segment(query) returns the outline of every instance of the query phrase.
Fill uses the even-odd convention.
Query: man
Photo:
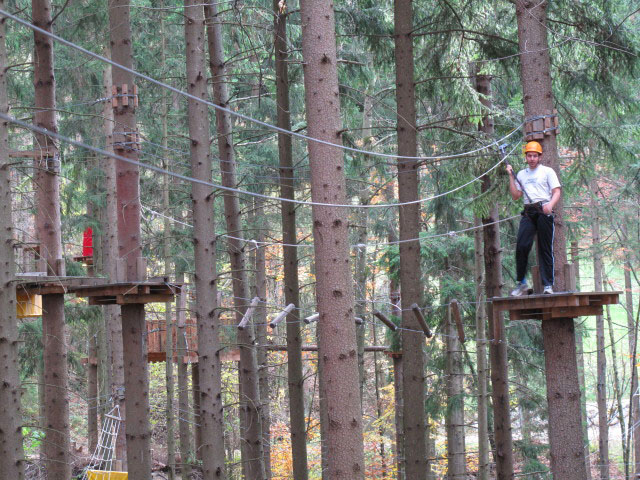
[[[507,165],[510,181],[509,190],[513,199],[517,200],[524,196],[524,206],[517,236],[516,257],[516,273],[517,287],[511,292],[511,296],[521,296],[529,290],[525,278],[527,269],[528,257],[532,247],[535,234],[537,233],[539,250],[540,272],[544,294],[553,294],[554,272],[553,242],[554,228],[554,218],[553,209],[559,200],[561,193],[561,186],[555,171],[551,168],[541,164],[542,152],[542,146],[537,142],[533,141],[526,144],[524,151],[528,168],[520,171],[515,178],[511,165]]]

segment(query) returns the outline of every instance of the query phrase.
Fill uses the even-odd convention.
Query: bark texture
[[[64,296],[60,294],[43,295],[42,304],[45,395],[45,437],[44,449],[46,470],[51,478],[70,478],[71,472],[67,357],[64,309]],[[41,256],[44,260],[48,275],[64,275],[62,260],[59,172],[60,160],[55,142],[42,134],[35,134],[35,148],[48,149],[53,152],[35,160],[36,199],[37,203],[36,229],[40,244]],[[57,133],[53,42],[50,37],[34,32],[35,51],[34,62],[35,113],[34,124]],[[49,0],[32,0],[32,12],[34,25],[51,32],[51,4]]]
[[[411,309],[413,303],[422,304],[422,290],[420,270],[420,241],[406,241],[419,238],[420,207],[418,203],[403,206],[399,208],[400,256],[400,280],[402,315],[403,374],[404,420],[404,436],[405,474],[407,479],[424,480],[427,472],[427,461],[425,437],[424,389],[425,383],[424,369],[423,336],[414,332],[422,330]],[[417,157],[417,140],[414,71],[413,40],[413,0],[394,0],[394,29],[396,72],[397,130],[398,156]],[[418,165],[416,161],[403,158],[398,158],[398,181],[399,203],[418,200],[419,194]]]
[[[497,341],[494,337],[494,323],[498,322],[503,325],[503,316],[494,317],[493,310],[488,311],[490,371],[492,390],[495,449],[496,475],[498,480],[512,479],[514,474],[513,457],[513,444],[510,413],[510,400],[508,378],[508,362],[506,337]],[[502,295],[503,278],[502,273],[502,253],[499,226],[496,222],[499,220],[498,206],[494,206],[482,221],[484,226],[482,232],[484,244],[483,256],[484,260],[486,298],[498,297]],[[492,116],[488,114],[492,107],[491,77],[484,75],[476,75],[476,89],[482,96],[481,101],[485,107],[487,113],[484,117],[480,128],[487,136],[492,137],[494,133],[494,125]],[[483,176],[481,190],[487,193],[491,188],[492,179],[488,176]]]
[[[124,372],[121,313],[120,305],[108,305],[103,307],[107,334],[110,338],[111,376],[111,393],[120,410],[122,421],[116,440],[115,457],[117,461],[121,461],[123,470],[127,470],[126,451],[126,408],[124,390]],[[105,203],[105,219],[102,243],[104,272],[111,282],[117,282],[116,268],[118,253],[118,228],[116,167],[114,158],[104,157],[102,161],[102,169],[104,173]],[[103,109],[103,132],[106,142],[104,148],[107,152],[113,152],[114,111],[110,102],[105,102]],[[106,65],[103,71],[103,80],[105,97],[110,96],[112,91],[112,74],[111,65]],[[110,57],[110,49],[107,49],[106,56]]]
[[[543,340],[545,352],[547,387],[547,397],[549,408],[549,435],[551,455],[551,469],[555,478],[566,480],[584,480],[587,475],[584,461],[580,407],[580,391],[578,378],[573,319],[559,319],[542,323]],[[550,63],[547,35],[547,0],[515,0],[520,54],[520,67],[525,119],[552,112],[554,107],[553,95],[551,86]],[[555,225],[553,250],[555,262],[555,275],[554,290],[561,291],[565,290],[564,266],[567,262],[566,247],[566,228],[563,215],[563,199],[555,205]],[[553,132],[540,140],[543,150],[542,162],[559,173],[556,134]]]
[[[3,458],[0,462],[0,478],[22,480],[24,476],[24,454],[22,442],[22,426],[20,406],[20,383],[18,363],[18,334],[16,312],[16,291],[13,282],[16,269],[13,246],[13,227],[11,207],[12,206],[8,143],[8,123],[1,120],[0,127],[0,226],[0,300],[0,362],[0,376],[3,380],[0,386],[0,454]],[[0,113],[8,114],[7,82],[6,78],[7,64],[5,21],[3,17],[0,21]],[[0,0],[0,8],[5,9],[4,0]]]
[[[287,364],[289,403],[289,414],[293,468],[293,476],[295,480],[306,480],[308,476],[303,381],[299,311],[296,307],[286,318]],[[291,130],[289,91],[287,29],[287,19],[286,12],[280,10],[280,0],[273,0],[274,16],[274,40],[277,108],[277,126],[287,130]],[[293,159],[292,155],[292,138],[284,133],[278,133],[280,192],[282,198],[295,199]],[[283,246],[284,280],[285,303],[300,306],[299,289],[297,248],[293,246]],[[284,245],[297,245],[295,204],[282,201],[281,206],[281,217]]]
[[[321,367],[320,395],[326,400],[326,436],[327,478],[356,480],[364,478],[364,464],[363,433],[358,382],[357,351],[354,312],[353,280],[349,263],[348,225],[345,211],[335,207],[314,205],[312,210],[316,279],[316,294],[319,317],[317,325],[319,363]],[[301,4],[302,38],[306,111],[309,136],[333,143],[341,143],[339,134],[341,127],[333,3],[329,0],[303,0]],[[311,188],[313,202],[345,204],[346,198],[343,155],[340,149],[309,141],[308,148],[311,167]]]
[[[151,475],[151,456],[149,414],[149,398],[147,352],[145,338],[146,330],[144,304],[131,304],[121,306],[124,377],[125,394],[129,400],[127,404],[127,420],[125,427],[128,473],[131,478],[148,479]],[[147,273],[139,270],[141,253],[139,167],[122,161],[116,161],[118,247],[118,257],[123,260],[126,270],[125,277],[126,281],[140,281]],[[109,18],[112,58],[115,62],[132,69],[133,65],[129,1],[124,0],[109,0]],[[114,109],[114,125],[118,126],[118,135],[114,134],[114,150],[120,155],[134,160],[138,159],[137,149],[131,143],[137,131],[135,111],[133,99],[129,97],[128,106],[121,100]],[[133,93],[134,78],[132,74],[115,67],[112,72],[112,82],[121,96]]]
[[[486,298],[484,291],[485,286],[484,263],[484,256],[482,238],[482,230],[478,227],[474,232],[476,300],[478,302],[476,308],[476,356],[478,383],[477,396],[478,448],[478,480],[488,480],[489,470],[488,411],[487,366],[486,311],[484,302]],[[481,220],[475,217],[474,226],[481,227]]]
[[[189,381],[188,363],[183,359],[188,355],[186,337],[186,292],[181,292],[178,300],[177,313],[177,322],[178,340],[177,344],[178,364],[178,398],[179,424],[180,447],[181,463],[180,468],[181,474],[188,479],[192,471],[190,462],[193,456],[193,450],[191,444],[192,438],[190,424],[192,422],[189,407],[189,396],[188,379]],[[183,281],[178,278],[177,281]]]
[[[609,480],[609,415],[607,395],[607,363],[605,347],[604,315],[596,315],[596,348],[597,352],[596,361],[596,393],[598,412],[598,461],[600,476],[600,480]],[[600,231],[597,196],[598,188],[596,179],[592,179],[589,186],[591,191],[590,203],[592,226],[592,244],[594,287],[594,291],[603,291],[603,267]]]
[[[203,463],[203,475],[206,480],[226,478],[225,464],[223,416],[221,390],[221,372],[219,330],[219,319],[217,309],[216,237],[215,232],[213,196],[206,185],[192,183],[195,264],[196,314],[198,329],[199,378],[200,416],[196,422],[200,424],[202,445],[198,445]],[[196,0],[185,0],[185,27],[187,74],[187,88],[189,93],[199,98],[207,99],[205,48],[205,19],[201,3]],[[212,165],[209,146],[209,122],[207,108],[203,103],[188,99],[189,130],[192,176],[210,182]]]
[[[267,293],[266,252],[264,246],[260,246],[265,240],[265,222],[264,199],[255,197],[253,203],[254,207],[253,211],[255,234],[257,245],[254,251],[255,292],[250,297],[259,297],[261,301],[256,308],[255,312],[257,345],[258,343],[257,357],[259,372],[259,387],[260,397],[263,401],[261,412],[263,446],[264,450],[265,478],[269,480],[272,476],[271,463],[271,442],[270,433],[271,423],[269,403],[270,393],[270,388],[268,364],[268,352],[267,348],[269,341],[267,330]],[[264,193],[261,188],[259,193]]]
[[[249,480],[258,479],[262,480],[265,476],[264,451],[262,438],[261,411],[262,406],[259,393],[258,370],[253,324],[239,331],[237,337],[240,350],[240,359],[239,378],[242,385],[240,404],[245,416],[246,426],[242,432],[242,439],[247,457],[242,460]],[[229,95],[227,85],[228,80],[224,57],[221,20],[218,16],[216,3],[212,2],[205,7],[209,53],[209,64],[213,81],[213,95],[215,104],[228,108]],[[237,322],[239,324],[247,308],[249,301],[249,290],[244,243],[237,239],[229,238],[227,242],[232,273],[234,302]],[[216,109],[217,140],[222,183],[226,187],[237,188],[236,167],[233,148],[231,117],[228,113]],[[239,199],[237,195],[227,191],[224,195],[224,207],[227,232],[231,237],[242,237]]]
[[[458,338],[456,327],[453,320],[451,306],[447,309],[446,324],[446,351],[448,409],[447,414],[447,451],[448,455],[447,462],[447,480],[462,480],[466,479],[465,440],[464,435],[464,392],[463,388],[464,374],[462,359],[462,345]]]
[[[586,470],[587,475],[586,480],[591,480],[590,455],[589,442],[588,421],[586,403],[585,370],[583,339],[583,332],[584,326],[580,318],[575,319],[577,362],[580,391],[581,391],[581,417],[584,447],[584,451]],[[580,291],[580,266],[578,241],[571,241],[571,259],[575,269],[576,283],[577,290]]]

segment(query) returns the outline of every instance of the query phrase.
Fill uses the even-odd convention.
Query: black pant
[[[538,238],[540,269],[540,273],[543,286],[552,286],[554,282],[554,261],[553,252],[554,220],[553,215],[546,215],[540,210],[535,210],[527,207],[522,215],[517,236],[516,255],[516,278],[519,282],[524,280],[527,269],[528,257],[532,247],[535,234],[537,233]]]

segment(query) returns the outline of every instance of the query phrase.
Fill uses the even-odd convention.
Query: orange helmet
[[[535,141],[531,141],[526,144],[523,150],[523,153],[532,152],[536,152],[541,155],[542,153],[542,148],[541,144]]]

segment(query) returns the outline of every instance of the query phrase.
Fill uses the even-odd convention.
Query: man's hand
[[[553,208],[550,203],[547,203],[542,206],[543,213],[547,214],[548,215],[552,214],[553,210]]]
[[[511,175],[513,175],[513,169],[511,165],[509,164],[507,164],[506,167],[507,172]]]

